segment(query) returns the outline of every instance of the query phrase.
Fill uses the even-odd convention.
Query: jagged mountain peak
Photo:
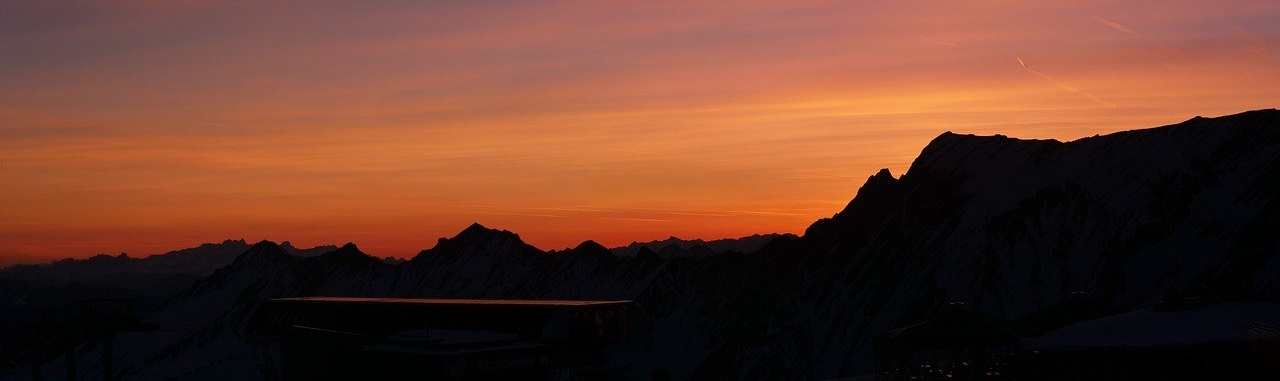
[[[349,242],[341,246],[337,249],[321,255],[318,257],[357,257],[374,259],[378,258],[369,255],[360,250],[356,244]]]
[[[885,208],[892,208],[901,197],[901,187],[902,179],[895,178],[887,168],[883,168],[874,175],[870,176],[858,190],[854,198],[840,211],[831,217],[817,220],[806,229],[803,237],[810,238],[836,233],[824,231],[833,227],[833,221],[848,216],[858,214],[864,214],[883,213]]]
[[[292,257],[285,250],[282,246],[272,241],[267,240],[263,240],[254,244],[247,250],[238,256],[233,263],[241,263],[249,261],[266,260],[274,260],[282,258],[288,258]]]
[[[873,179],[896,179],[888,168],[882,168],[874,175],[869,178]]]
[[[510,231],[489,228],[477,223],[473,223],[465,229],[461,231],[453,237],[446,240],[451,246],[524,246],[526,245],[519,236],[519,235]]]
[[[874,175],[869,177],[857,193],[861,194],[865,192],[874,192],[895,185],[899,180],[898,178],[894,177],[888,168],[883,168]]]
[[[518,235],[507,230],[492,229],[484,226],[478,223],[473,223],[448,240],[461,243],[500,240],[508,240],[521,241]]]
[[[596,261],[616,262],[617,258],[609,249],[593,240],[587,240],[572,248],[561,251],[552,251],[548,253],[553,258],[571,262],[594,263],[600,263]]]
[[[269,240],[262,240],[251,245],[250,250],[261,250],[282,249],[281,245]]]
[[[329,263],[342,263],[354,265],[363,265],[375,263],[383,263],[381,259],[367,254],[361,251],[354,243],[348,242],[335,250],[313,257],[314,260]],[[310,260],[313,258],[309,258],[305,260]]]
[[[460,230],[459,235],[470,233],[488,231],[493,229],[488,228],[481,224],[477,222],[473,222],[473,223],[469,225],[461,231]]]
[[[312,257],[316,256],[337,250],[340,247],[333,245],[320,245],[308,248],[301,248],[296,246],[290,241],[285,241],[281,243],[281,247],[288,253],[294,256],[301,257]]]
[[[602,253],[609,254],[609,250],[604,246],[593,240],[586,240],[576,246],[572,250],[574,251],[583,252]]]
[[[127,259],[131,257],[128,254],[123,252],[116,255],[102,254],[98,254],[86,259],[91,261],[94,260],[100,260],[123,259]]]
[[[412,262],[438,254],[457,255],[497,255],[501,256],[512,255],[521,255],[535,253],[542,253],[542,251],[526,243],[516,234],[507,230],[492,229],[477,223],[473,223],[451,238],[440,238],[434,248],[422,251],[409,262]]]
[[[248,245],[247,241],[243,238],[238,239],[226,239],[220,244],[225,245],[235,244]],[[205,243],[200,246],[208,246],[219,245],[214,243]]]

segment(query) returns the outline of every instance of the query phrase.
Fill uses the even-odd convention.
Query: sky
[[[1280,2],[1270,1],[555,1],[0,1],[0,265],[122,252],[138,257],[230,238],[289,240],[299,246],[356,242],[366,253],[409,257],[475,222],[517,233],[543,250],[571,247],[588,238],[609,246],[672,237],[711,239],[772,232],[801,233],[812,221],[838,212],[880,167],[900,176],[928,141],[944,131],[1065,140],[1280,105]]]

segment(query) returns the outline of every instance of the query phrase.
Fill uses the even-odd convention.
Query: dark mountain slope
[[[1276,181],[1280,172],[1280,111],[1262,110],[1218,118],[1196,118],[1177,125],[1125,132],[1064,143],[944,133],[929,144],[902,179],[893,179],[886,170],[870,178],[847,208],[831,218],[814,223],[802,239],[809,265],[797,273],[800,287],[779,292],[807,295],[816,340],[824,341],[817,360],[822,376],[866,372],[872,335],[922,317],[948,301],[963,301],[986,313],[1015,317],[1061,299],[1073,291],[1090,292],[1127,309],[1147,306],[1195,282],[1240,283],[1240,290],[1277,296],[1277,235],[1263,233],[1276,225]]]

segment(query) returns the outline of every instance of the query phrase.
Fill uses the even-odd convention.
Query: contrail
[[[944,41],[931,37],[919,33],[918,37],[924,40],[935,43],[947,46],[954,47],[958,47],[958,45],[953,43]]]
[[[494,211],[475,211],[453,210],[438,210],[441,212],[461,214],[475,214],[488,215],[511,216],[537,217],[554,218],[563,218],[567,216],[562,215],[531,213],[508,212]]]
[[[1124,33],[1137,36],[1146,37],[1142,35],[1135,32],[1126,26],[1117,22],[1103,18],[1098,16],[1094,16],[1094,19],[1098,21],[1111,28]]]
[[[1172,63],[1167,60],[1162,64],[1166,67],[1176,71],[1181,71],[1182,62],[1186,61],[1188,56],[1187,53],[1169,43],[1147,35],[1137,32],[1125,25],[1113,20],[1108,19],[1098,16],[1093,16],[1095,20],[1114,30],[1146,40],[1155,45],[1161,49],[1171,53],[1175,56]]]
[[[601,218],[615,220],[633,221],[642,222],[658,222],[656,223],[672,222],[669,220],[660,219],[642,218],[620,217],[599,217]]]
[[[1117,108],[1117,105],[1074,87],[1066,84],[1042,72],[1030,68],[1022,58],[1015,56],[1016,59],[1023,69],[1041,78],[1062,89],[1082,96],[1096,103],[1113,108]]]

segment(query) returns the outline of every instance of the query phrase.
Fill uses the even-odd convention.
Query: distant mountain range
[[[774,235],[756,249],[732,255],[662,256],[662,248],[685,243],[658,241],[610,250],[590,240],[568,250],[545,252],[523,242],[516,233],[472,225],[401,264],[387,264],[349,244],[312,258],[290,255],[287,248],[264,240],[247,248],[231,262],[167,300],[147,318],[163,327],[189,327],[121,335],[117,363],[121,379],[248,379],[262,377],[262,355],[239,336],[253,310],[267,298],[312,295],[422,297],[602,299],[635,299],[654,320],[654,361],[675,379],[823,379],[862,375],[871,371],[872,339],[883,332],[926,317],[953,301],[964,302],[979,312],[1012,319],[1062,300],[1074,292],[1086,292],[1125,310],[1144,308],[1185,289],[1210,287],[1226,294],[1280,296],[1280,176],[1280,110],[1262,110],[1215,118],[1195,118],[1175,125],[1123,132],[1066,142],[943,133],[927,145],[904,176],[895,177],[885,169],[870,177],[843,211],[812,224],[802,236]],[[83,346],[80,377],[101,377],[96,346]],[[48,375],[63,365],[56,359],[46,365]],[[12,373],[8,379],[21,379],[26,373]]]
[[[227,240],[221,243],[208,243],[195,247],[139,258],[131,257],[126,254],[113,255],[101,254],[85,259],[63,259],[44,264],[18,264],[0,270],[0,278],[17,279],[44,284],[59,284],[73,282],[92,282],[113,274],[188,274],[196,276],[205,276],[224,266],[249,247],[245,240]]]
[[[250,247],[244,239],[228,240],[218,243],[206,243],[198,246],[140,258],[131,257],[124,253],[117,255],[100,254],[84,259],[67,258],[42,264],[18,264],[0,269],[0,280],[19,280],[38,285],[59,285],[75,283],[143,289],[149,288],[148,278],[165,278],[169,276],[182,276],[192,279],[198,279],[228,265]],[[775,238],[783,236],[796,237],[790,234],[757,234],[738,238],[729,238],[706,241],[699,239],[685,240],[674,237],[642,243],[634,242],[629,245],[610,249],[617,257],[634,257],[643,246],[666,258],[680,256],[700,257],[730,253],[752,253]],[[309,248],[296,248],[289,240],[278,244],[287,254],[299,257],[313,257],[339,249],[338,245],[321,245]],[[398,264],[405,260],[388,256],[380,259],[389,264]]]
[[[664,240],[657,240],[646,242],[634,242],[626,246],[610,249],[617,257],[626,258],[634,257],[640,254],[642,250],[647,250],[662,258],[687,257],[693,257],[698,258],[723,254],[734,254],[753,253],[775,239],[783,237],[790,238],[799,238],[792,234],[778,234],[759,234],[737,238],[730,238],[706,241],[700,239],[686,240],[674,237],[670,237]]]

